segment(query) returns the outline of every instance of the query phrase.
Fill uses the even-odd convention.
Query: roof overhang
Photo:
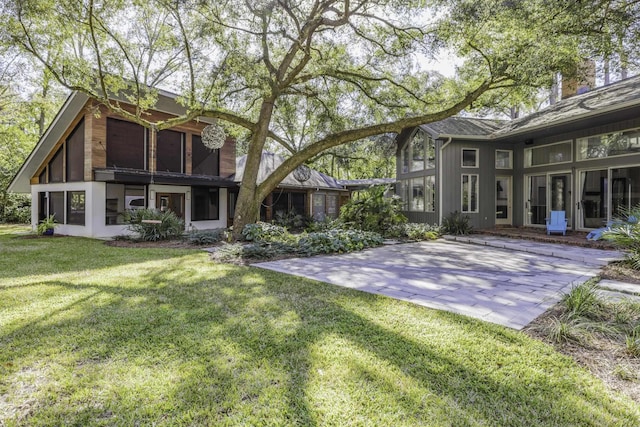
[[[160,172],[152,173],[148,171],[144,171],[131,169],[94,169],[94,180],[100,182],[130,184],[154,184],[194,186],[204,186],[228,188],[234,188],[239,185],[230,178],[202,175],[190,175],[174,173]]]

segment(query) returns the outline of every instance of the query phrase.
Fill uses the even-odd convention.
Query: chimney
[[[573,75],[562,77],[561,99],[565,99],[575,95],[584,93],[595,88],[595,78],[596,70],[595,61],[586,59],[580,64]]]

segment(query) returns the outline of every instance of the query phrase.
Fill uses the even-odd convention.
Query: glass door
[[[495,221],[496,225],[512,225],[512,177],[496,177],[496,216]]]
[[[550,174],[550,202],[551,210],[556,211],[565,211],[565,216],[568,220],[570,226],[572,222],[572,213],[573,207],[571,199],[571,173],[565,173],[561,174]]]
[[[547,209],[547,175],[536,175],[534,176],[529,176],[527,180],[528,186],[527,215],[527,225],[546,225]]]
[[[159,193],[156,198],[156,208],[163,212],[168,210],[172,211],[180,218],[184,218],[184,193]]]
[[[607,222],[608,208],[609,192],[608,183],[608,171],[604,169],[602,170],[581,171],[580,181],[582,186],[581,195],[581,202],[582,212],[581,219],[583,228],[600,228]]]

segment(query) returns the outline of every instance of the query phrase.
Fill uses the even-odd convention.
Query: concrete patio
[[[390,245],[350,254],[290,259],[253,264],[258,267],[304,277],[372,293],[384,295],[436,309],[450,311],[517,329],[521,329],[557,302],[566,291],[598,274],[602,265],[621,257],[619,252],[486,236],[459,239],[449,238],[436,241]]]

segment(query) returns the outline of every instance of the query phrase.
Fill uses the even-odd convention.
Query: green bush
[[[563,296],[562,301],[568,311],[570,317],[584,317],[594,319],[599,318],[603,310],[603,305],[597,293],[598,288],[596,281],[592,280],[578,286],[574,286],[568,293]]]
[[[408,223],[404,225],[404,233],[407,238],[414,240],[434,240],[438,238],[442,235],[442,228],[436,224],[432,225],[421,223]]]
[[[208,245],[217,243],[226,239],[227,235],[227,230],[222,228],[221,229],[205,230],[196,230],[192,231],[188,234],[187,239],[191,244],[200,245]]]
[[[632,208],[627,210],[622,210],[623,216],[620,218],[616,218],[611,228],[603,233],[603,238],[612,242],[617,246],[628,251],[627,257],[634,269],[640,270],[640,203]]]
[[[359,230],[346,230],[334,229],[323,232],[315,232],[302,236],[299,241],[299,253],[306,255],[313,255],[322,253],[326,254],[331,253],[342,253],[362,250],[369,247],[378,246],[383,243],[383,237],[378,233]]]
[[[442,228],[445,233],[455,235],[466,235],[472,233],[472,227],[470,223],[469,224],[470,218],[468,215],[465,215],[458,211],[454,211],[444,218],[443,217]]]
[[[125,212],[125,220],[129,223],[128,229],[137,234],[138,239],[144,241],[153,241],[166,240],[181,237],[184,229],[184,222],[171,211],[166,211],[162,212],[154,209],[138,209]]]
[[[385,197],[385,192],[390,188],[385,186],[374,186],[358,198],[352,199],[340,209],[340,221],[348,227],[354,229],[360,229],[366,231],[375,232],[384,235],[395,226],[406,222],[407,218],[401,213],[401,199],[397,196]]]
[[[242,231],[242,234],[246,241],[264,242],[268,242],[284,240],[289,233],[286,228],[273,224],[261,222],[251,224],[247,224]]]
[[[30,195],[18,194],[5,194],[4,199],[0,198],[0,223],[4,223],[27,224],[31,222],[31,202]]]
[[[294,209],[289,211],[290,212],[284,213],[279,212],[275,214],[274,224],[285,228],[289,230],[294,230],[301,231],[306,229],[313,220],[307,216],[301,214],[297,214]]]

